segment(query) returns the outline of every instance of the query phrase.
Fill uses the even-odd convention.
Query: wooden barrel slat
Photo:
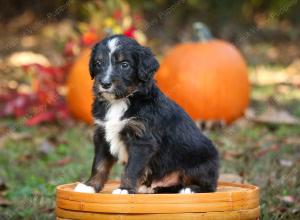
[[[210,194],[209,196],[194,194],[189,195],[181,194],[177,196],[175,195],[164,195],[161,197],[158,195],[146,195],[150,197],[145,200],[145,195],[139,196],[141,195],[113,195],[101,194],[104,195],[100,197],[96,194],[95,196],[91,195],[86,195],[85,193],[81,193],[81,195],[76,194],[75,196],[64,192],[56,197],[58,198],[75,201],[81,201],[83,202],[113,204],[130,204],[128,203],[136,204],[140,203],[143,204],[147,203],[151,204],[155,203],[157,204],[172,203],[176,204],[187,203],[194,203],[203,202],[207,203],[224,202],[240,201],[258,198],[258,193],[253,192],[248,194],[230,195],[229,193],[218,195],[216,195],[220,193],[216,193],[213,195]]]
[[[210,203],[193,203],[171,204],[140,204],[142,203],[134,204],[120,204],[86,203],[88,202],[83,203],[81,202],[61,199],[57,199],[57,206],[63,208],[71,210],[107,213],[171,213],[194,212],[224,211],[235,210],[254,208],[260,204],[257,199],[246,201],[240,201],[233,203],[222,202]]]
[[[58,220],[74,219],[79,220],[99,220],[103,219],[108,220],[154,220],[152,219],[159,220],[200,220],[198,219],[205,220],[256,220],[260,214],[260,209],[257,207],[253,209],[234,211],[219,212],[197,213],[193,213],[155,214],[119,214],[119,215],[104,213],[97,213],[81,212],[66,210],[59,208],[56,209],[57,219]]]

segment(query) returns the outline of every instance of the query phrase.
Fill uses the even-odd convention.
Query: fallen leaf
[[[197,120],[196,122],[195,120],[196,125],[199,129],[204,131],[205,130],[217,130],[215,131],[219,130],[223,130],[221,129],[225,128],[226,124],[224,121],[220,120]]]
[[[275,144],[270,147],[266,148],[265,148],[255,153],[255,157],[261,157],[265,155],[270,152],[274,152],[279,150],[280,146],[279,148],[279,145]]]
[[[242,152],[229,151],[225,151],[223,154],[222,158],[226,160],[229,160],[241,157],[243,154]]]
[[[293,163],[291,160],[281,159],[280,161],[280,165],[281,165],[285,167],[290,167],[294,164]]]
[[[53,121],[55,118],[55,113],[53,112],[43,112],[41,113],[40,113],[31,118],[26,121],[26,125],[31,126],[39,124],[43,122],[49,121]]]
[[[294,137],[287,137],[285,140],[285,144],[296,145],[300,145],[300,137],[296,136]]]
[[[21,163],[25,163],[33,159],[33,156],[30,154],[23,154],[25,155],[21,155],[18,159],[18,162]]]
[[[299,68],[299,60],[295,63],[287,68],[281,68],[277,69],[269,68],[263,65],[262,66],[258,66],[250,72],[254,73],[252,74],[251,75],[251,80],[253,84],[264,85],[266,85],[286,83],[293,85],[297,85],[300,81]]]
[[[0,196],[0,206],[2,207],[6,207],[12,205],[12,204],[9,200],[5,199],[4,198]]]
[[[70,163],[72,160],[72,158],[70,157],[66,157],[56,162],[55,165],[62,166],[63,166]]]
[[[257,116],[254,111],[250,111],[252,110],[246,112],[246,117],[250,120],[258,123],[271,124],[277,124],[296,125],[300,125],[300,119],[293,116],[288,112],[284,110],[279,110],[273,107],[269,106],[267,110],[263,113],[262,114]]]
[[[91,30],[83,34],[81,40],[83,45],[88,46],[95,44],[99,39],[100,37],[95,31]]]
[[[45,139],[39,147],[39,152],[45,155],[47,155],[52,152],[55,147],[50,141],[46,140]]]
[[[16,52],[11,55],[8,59],[8,63],[13,66],[20,67],[24,65],[34,64],[38,64],[46,66],[49,66],[50,64],[49,60],[43,55],[41,54],[35,53],[28,51],[25,51],[21,52]]]
[[[298,75],[300,71],[300,59],[295,59],[287,68],[286,70],[287,74],[292,75]]]
[[[278,198],[282,201],[289,204],[297,202],[296,201],[296,200],[293,196],[287,195],[289,196],[279,196]]]
[[[221,174],[219,178],[219,181],[229,182],[242,183],[243,181],[243,180],[242,176],[241,176],[237,174],[229,173],[224,173],[226,174]]]
[[[10,132],[8,136],[10,140],[11,139],[17,141],[19,141],[27,139],[27,140],[32,138],[32,134],[28,132]]]
[[[44,208],[43,208],[40,210],[44,213],[52,213],[55,209],[54,208],[46,207]]]

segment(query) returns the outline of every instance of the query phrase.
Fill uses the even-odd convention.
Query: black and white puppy
[[[76,191],[100,192],[108,178],[109,172],[114,163],[118,161],[124,164],[124,171],[119,189],[114,190],[113,194],[144,193],[163,193],[176,192],[185,193],[212,192],[216,190],[218,175],[219,160],[218,153],[212,142],[201,133],[192,120],[183,109],[164,95],[156,85],[153,77],[159,66],[150,49],[140,45],[134,40],[121,35],[117,35],[106,38],[94,46],[90,59],[90,73],[94,83],[93,90],[95,98],[92,111],[96,127],[94,135],[95,154],[90,178],[84,185],[80,184],[76,187]]]

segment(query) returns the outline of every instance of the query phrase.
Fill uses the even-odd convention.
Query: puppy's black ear
[[[92,81],[94,79],[95,75],[93,72],[94,72],[94,68],[92,58],[91,56],[89,63],[89,70]]]
[[[145,82],[151,79],[154,75],[156,71],[157,71],[159,67],[159,63],[158,62],[149,48],[143,47],[142,47],[141,51],[140,49],[138,56],[139,54],[138,60],[139,58],[138,71],[138,77],[140,80]]]
[[[97,43],[93,48],[90,55],[89,64],[89,70],[92,81],[93,80],[95,76],[94,71],[94,65],[93,61],[94,62],[93,60],[95,52],[95,47],[96,49]]]

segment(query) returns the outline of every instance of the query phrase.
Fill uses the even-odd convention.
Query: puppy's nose
[[[108,81],[101,81],[100,83],[103,88],[105,89],[109,89],[111,87],[112,83]]]

